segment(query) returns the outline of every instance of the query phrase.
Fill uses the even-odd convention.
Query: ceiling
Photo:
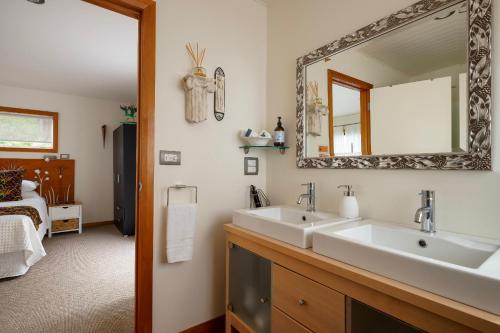
[[[0,8],[0,84],[25,88],[38,89],[88,97],[102,98],[127,103],[135,103],[137,92],[137,55],[138,29],[136,20],[90,4],[79,0],[46,0],[45,5],[36,5],[24,0],[1,0]]]
[[[391,67],[411,76],[434,71],[447,66],[466,63],[468,34],[467,29],[467,14],[461,3],[409,25],[363,44],[359,45],[359,51],[384,63]],[[455,13],[448,17],[451,12]]]

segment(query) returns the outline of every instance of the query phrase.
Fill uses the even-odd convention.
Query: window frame
[[[8,107],[0,106],[0,113],[12,113],[32,115],[37,115],[41,116],[50,117],[53,119],[53,126],[52,130],[53,146],[52,148],[31,148],[9,147],[0,147],[0,151],[23,152],[36,152],[53,153],[57,153],[59,148],[58,139],[58,112],[43,111],[39,110],[28,109]]]

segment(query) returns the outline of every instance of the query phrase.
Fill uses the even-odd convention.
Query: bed
[[[37,222],[42,222],[37,231],[31,218],[24,215],[10,215],[11,211],[0,213],[0,278],[19,276],[24,274],[46,254],[42,245],[42,241],[48,228],[49,220],[47,209],[47,205],[62,203],[74,202],[75,174],[75,160],[67,160],[0,158],[0,171],[17,170],[23,170],[22,181],[37,182],[38,186],[22,190],[22,200],[0,202],[0,207],[15,207],[25,206],[34,207],[38,212],[41,221],[36,218]]]
[[[0,216],[0,278],[13,277],[23,275],[35,264],[46,255],[42,242],[47,230],[49,222],[49,217],[47,211],[47,206],[45,200],[35,191],[22,193],[23,200],[15,201],[0,202],[0,207],[28,206],[33,207],[37,210],[42,221],[37,230],[31,218],[24,215],[10,215]]]

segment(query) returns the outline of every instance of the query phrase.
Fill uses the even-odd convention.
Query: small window
[[[33,110],[4,107],[0,107],[0,151],[46,152],[51,153],[58,152],[58,112],[52,112]]]

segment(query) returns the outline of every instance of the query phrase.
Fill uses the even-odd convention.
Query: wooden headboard
[[[35,181],[42,185],[35,190],[46,200],[47,204],[74,203],[75,171],[75,160],[49,160],[48,162],[42,159],[20,159],[0,158],[0,170],[5,169],[11,170],[14,169],[24,169],[25,171],[23,179]],[[41,188],[42,193],[39,192]]]

